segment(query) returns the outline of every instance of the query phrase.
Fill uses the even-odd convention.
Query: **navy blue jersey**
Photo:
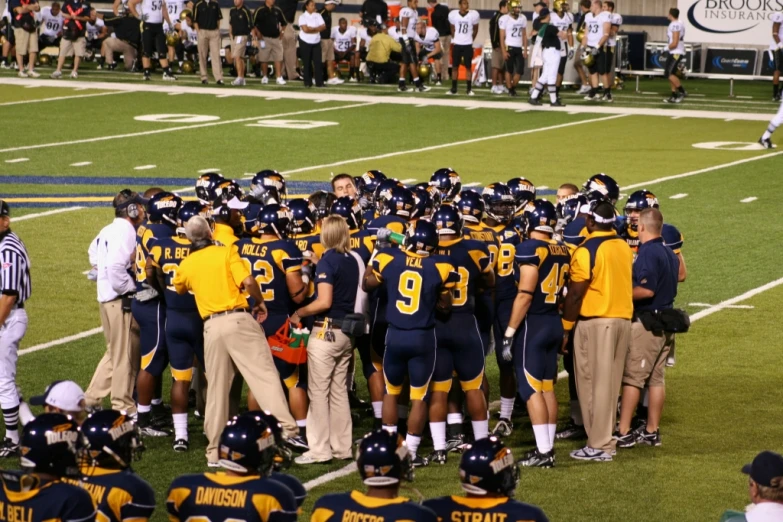
[[[326,495],[316,501],[311,518],[311,522],[373,521],[378,522],[390,521],[405,522],[438,522],[435,514],[430,510],[403,497],[388,499],[369,497],[357,490],[350,493],[339,493]]]
[[[350,233],[350,246],[351,250],[357,253],[362,259],[365,265],[368,265],[374,246],[374,241],[369,231],[367,230],[352,230]]]
[[[403,217],[392,215],[384,215],[373,219],[367,223],[365,227],[370,233],[374,239],[378,229],[385,228],[392,230],[394,232],[402,234],[404,233],[408,222]]]
[[[307,492],[302,483],[297,478],[292,475],[278,472],[273,472],[270,476],[270,478],[283,484],[291,490],[294,495],[297,507],[301,507],[307,495]]]
[[[507,497],[493,498],[472,498],[452,496],[446,496],[423,501],[423,505],[435,512],[438,522],[523,522],[548,522],[548,518],[540,508]]]
[[[169,225],[147,223],[138,227],[137,231],[136,240],[135,270],[136,278],[136,290],[141,291],[144,289],[142,285],[146,282],[146,260],[150,253],[150,249],[154,240],[159,239],[168,238],[174,235],[174,230]]]
[[[320,233],[320,229],[310,234],[302,235],[293,238],[292,240],[302,253],[303,252],[310,251],[320,258],[324,254],[324,249],[321,244]]]
[[[393,248],[388,248],[377,254],[371,262],[373,272],[386,288],[386,319],[389,324],[403,330],[433,328],[435,324],[435,310],[440,293],[454,288],[459,278],[454,268],[450,263],[438,261],[431,257],[423,257],[411,252],[406,252]]]
[[[470,224],[466,223],[463,228],[463,237],[466,239],[470,239],[482,242],[487,246],[490,254],[490,261],[492,269],[494,270],[500,243],[496,232],[491,228],[484,224]]]
[[[374,209],[370,209],[363,211],[362,215],[363,221],[364,223],[368,223],[377,218],[379,216],[375,213]]]
[[[538,239],[528,239],[519,244],[516,248],[515,260],[518,265],[531,265],[538,268],[538,281],[527,314],[559,314],[558,301],[570,267],[570,256],[567,246],[563,243],[553,239],[546,241]]]
[[[482,274],[492,270],[489,251],[486,245],[478,241],[459,238],[454,240],[440,241],[433,257],[437,261],[449,263],[454,267],[459,279],[455,284],[452,308],[452,313],[473,313],[476,305],[477,284]]]
[[[357,291],[360,285],[359,274],[359,261],[350,253],[343,254],[331,249],[326,251],[316,266],[315,278],[316,290],[316,300],[318,293],[318,285],[325,283],[332,285],[332,304],[330,309],[322,314],[326,317],[341,320],[345,315],[354,313]]]
[[[259,475],[241,476],[229,476],[221,472],[185,475],[176,478],[171,484],[167,499],[167,507],[170,522],[185,521],[189,519],[222,522],[229,520],[241,520],[247,522],[292,522],[297,520],[297,508],[293,493],[282,483]]]
[[[165,285],[164,294],[167,308],[191,311],[197,310],[195,299],[192,293],[179,294],[174,290],[173,281],[181,261],[189,255],[191,244],[188,239],[178,236],[171,236],[164,238],[156,238],[151,241],[149,255],[153,264],[163,272]]]
[[[570,252],[573,254],[574,250],[583,243],[588,234],[586,226],[586,219],[583,217],[578,217],[566,225],[562,232],[563,240],[568,247]]]
[[[495,297],[497,301],[513,300],[516,296],[517,291],[514,276],[514,258],[516,246],[522,241],[513,223],[508,225],[499,225],[495,227],[488,227],[496,232],[499,241],[498,252],[496,259],[496,276]]]
[[[155,508],[155,498],[154,491],[148,483],[129,469],[123,470],[116,470],[100,468],[85,468],[81,481],[68,481],[85,489],[90,495],[98,508],[98,518],[103,522],[120,522],[131,519],[142,521],[148,520],[152,515]]]
[[[664,244],[672,250],[676,254],[680,254],[684,240],[683,236],[675,226],[665,223],[664,222],[662,229],[662,236],[664,240]]]
[[[0,519],[5,521],[28,522],[90,522],[96,519],[96,510],[90,495],[84,490],[76,486],[57,480],[42,480],[38,475],[3,471],[0,475],[2,486],[0,490]]]
[[[244,238],[236,243],[240,256],[244,261],[259,285],[269,315],[280,315],[287,316],[295,311],[296,305],[290,297],[286,281],[286,274],[301,271],[303,254],[292,241],[281,239]]]

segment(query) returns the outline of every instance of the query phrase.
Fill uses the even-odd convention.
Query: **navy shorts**
[[[165,333],[172,376],[177,381],[191,381],[195,356],[203,365],[204,357],[203,322],[197,310],[170,309],[166,309],[166,324]]]
[[[554,388],[554,382],[557,375],[557,363],[558,351],[562,344],[563,334],[562,320],[559,314],[547,314],[543,315],[527,315],[522,324],[515,340],[514,349],[514,360],[517,378],[519,395],[527,402],[535,392],[552,392]]]
[[[287,389],[298,388],[307,389],[307,366],[306,362],[299,364],[289,362],[274,356],[273,353],[273,358],[275,366],[280,376],[281,380]],[[289,315],[268,315],[262,326],[266,336],[271,338],[283,326]]]
[[[455,374],[460,381],[462,390],[466,391],[477,390],[481,388],[484,372],[484,350],[477,322],[472,313],[454,313],[447,322],[436,321],[436,327],[437,347],[435,371],[432,378],[431,391],[448,393],[451,388],[452,378]]]
[[[387,329],[383,368],[387,394],[397,396],[401,394],[406,375],[410,378],[410,399],[415,400],[423,400],[427,392],[434,371],[436,360],[436,339],[435,328],[430,329],[402,330],[390,325]]]
[[[495,353],[498,366],[502,368],[505,367],[510,369],[513,365],[513,361],[505,361],[502,356],[502,342],[504,334],[509,323],[514,300],[502,300],[496,303],[496,308],[494,328],[494,334],[496,349]]]
[[[133,317],[140,327],[141,368],[156,377],[161,376],[168,363],[168,357],[165,332],[166,324],[166,309],[164,304],[158,299],[144,302],[140,302],[134,299],[131,306]]]

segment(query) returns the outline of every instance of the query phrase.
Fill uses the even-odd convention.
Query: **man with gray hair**
[[[207,380],[209,384],[205,415],[205,430],[208,438],[207,457],[209,467],[218,467],[219,456],[218,447],[220,436],[229,416],[229,392],[237,370],[244,378],[260,407],[274,415],[280,422],[287,436],[294,437],[298,430],[288,406],[264,331],[259,324],[266,318],[267,312],[259,285],[240,257],[236,247],[219,245],[213,242],[211,226],[203,216],[194,216],[186,224],[186,235],[192,244],[189,255],[182,261],[172,283],[178,294],[193,293],[199,313],[204,321],[204,354]],[[254,303],[252,310],[243,292],[248,292]]]

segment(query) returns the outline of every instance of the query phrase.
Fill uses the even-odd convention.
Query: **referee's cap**
[[[9,216],[10,218],[10,208],[8,204],[3,200],[0,199],[0,217],[4,217]]]
[[[79,385],[73,381],[69,380],[60,380],[54,382],[47,387],[44,394],[30,398],[30,404],[38,406],[49,406],[54,407],[66,412],[78,412],[82,410],[84,406],[85,394]]]

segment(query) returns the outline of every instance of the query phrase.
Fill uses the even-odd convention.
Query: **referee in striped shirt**
[[[20,403],[15,381],[18,347],[26,332],[28,320],[23,305],[31,295],[30,262],[24,243],[10,230],[10,210],[6,201],[0,200],[0,401],[6,429],[5,437],[0,447],[0,458],[17,457],[19,448],[18,421]]]

